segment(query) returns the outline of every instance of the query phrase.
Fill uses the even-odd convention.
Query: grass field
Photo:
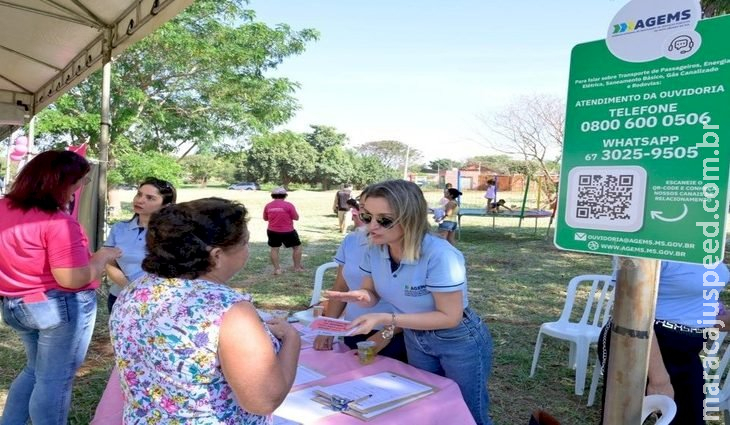
[[[553,246],[551,238],[545,239],[546,219],[537,220],[538,230],[534,231],[535,220],[527,219],[519,229],[517,218],[498,218],[493,229],[491,218],[463,217],[459,247],[467,258],[470,304],[489,324],[494,340],[494,363],[490,386],[492,401],[492,416],[498,425],[526,425],[532,409],[541,408],[548,410],[565,425],[580,425],[598,423],[599,407],[586,407],[590,370],[586,385],[586,395],[580,397],[573,394],[574,371],[567,367],[568,345],[557,340],[546,337],[535,378],[528,377],[537,331],[541,323],[557,319],[562,308],[567,282],[575,275],[593,273],[610,274],[610,257],[560,251]],[[230,282],[233,287],[242,287],[253,294],[257,307],[297,310],[306,308],[311,292],[314,270],[320,264],[330,261],[342,237],[337,231],[337,220],[331,209],[334,192],[293,191],[288,198],[298,207],[301,218],[296,225],[304,244],[304,262],[307,272],[295,273],[287,270],[283,275],[273,277],[266,244],[265,223],[261,218],[263,207],[270,199],[268,192],[238,192],[217,188],[180,190],[178,200],[185,201],[207,196],[216,196],[239,200],[251,210],[251,255],[248,265]],[[92,346],[75,382],[71,424],[88,424],[104,388],[113,359],[108,336],[105,291],[99,290],[100,307]],[[24,363],[23,348],[12,331],[0,324],[0,412],[10,383]],[[510,203],[521,204],[521,193],[501,194]],[[281,263],[285,269],[291,266],[290,251],[283,250]],[[441,191],[427,192],[429,204],[437,204]],[[464,194],[478,207],[480,192]],[[125,193],[130,201],[133,193]]]

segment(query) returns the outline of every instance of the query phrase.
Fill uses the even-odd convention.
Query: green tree
[[[442,170],[445,170],[462,167],[462,163],[451,159],[441,158],[442,159],[437,159],[429,162],[428,165],[423,166],[423,171],[438,172]]]
[[[216,176],[220,171],[222,167],[221,161],[209,154],[193,154],[179,160],[190,181],[203,185],[201,187],[206,187],[210,178]]]
[[[337,132],[336,128],[330,126],[320,125],[310,125],[312,132],[305,135],[305,138],[309,144],[319,152],[321,153],[330,148],[335,147],[343,148],[348,139],[346,134]]]
[[[177,162],[176,158],[166,154],[155,152],[151,152],[141,156],[131,151],[131,153],[122,153],[117,159],[117,166],[109,172],[108,183],[112,186],[123,183],[136,185],[147,177],[155,177],[169,181],[178,187],[182,181],[183,170],[181,165]]]
[[[223,164],[223,168],[218,176],[222,181],[230,183],[241,181],[258,180],[248,171],[247,158],[247,151],[240,151],[238,152],[227,152],[218,155]]]
[[[354,173],[354,167],[350,157],[340,146],[332,146],[320,154],[316,166],[316,171],[317,181],[314,183],[320,183],[323,189],[327,190],[334,185],[350,182]]]
[[[292,94],[297,85],[285,78],[265,78],[266,72],[278,66],[286,57],[302,53],[307,42],[317,39],[317,32],[309,29],[295,31],[283,23],[273,28],[256,21],[253,11],[245,9],[246,0],[198,0],[183,12],[116,58],[112,67],[112,99],[111,156],[119,154],[114,148],[119,138],[126,138],[137,152],[170,152],[182,146],[203,149],[225,138],[241,143],[249,137],[287,121],[297,106]],[[59,138],[90,142],[91,151],[96,149],[99,138],[100,70],[40,114],[37,126],[38,134],[48,144]]]
[[[391,168],[385,165],[378,157],[370,155],[364,155],[360,153],[349,152],[354,172],[352,176],[351,181],[355,187],[363,187],[380,181],[402,177],[402,171]]]
[[[334,127],[319,125],[311,125],[313,132],[304,134],[305,140],[314,148],[318,155],[315,172],[310,183],[314,185],[320,184],[324,190],[328,190],[332,184],[344,183],[349,180],[352,164],[348,159],[343,149],[344,145],[347,141],[347,136],[343,133],[338,133]]]
[[[379,159],[387,167],[395,169],[402,169],[408,159],[409,164],[418,163],[422,156],[421,152],[401,142],[392,140],[378,141],[368,142],[358,146],[358,150],[365,155],[373,156]]]
[[[287,187],[292,183],[304,183],[310,180],[316,169],[317,153],[313,147],[306,142],[304,136],[290,131],[284,131],[254,137],[252,145],[247,154],[247,166],[250,172],[258,177],[259,181],[269,182]]]

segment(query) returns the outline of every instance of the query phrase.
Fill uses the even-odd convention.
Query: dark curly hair
[[[177,204],[172,204],[153,214],[150,219],[146,240],[147,254],[142,263],[142,270],[162,277],[194,279],[212,270],[213,265],[210,258],[210,250],[217,247],[224,250],[242,243],[248,243],[249,231],[247,227],[248,211],[242,204],[229,200],[213,197]]]

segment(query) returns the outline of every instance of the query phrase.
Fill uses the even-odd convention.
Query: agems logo
[[[701,49],[702,37],[695,29],[702,13],[699,0],[630,0],[611,20],[606,32],[606,45],[612,54],[623,61],[637,63],[652,61],[662,57],[677,61],[687,59]]]
[[[686,10],[654,16],[636,21],[621,22],[613,25],[613,34],[628,32],[674,23],[678,22],[685,21],[691,18],[691,9],[686,9]]]

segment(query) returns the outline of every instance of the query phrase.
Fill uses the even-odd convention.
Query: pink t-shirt
[[[275,232],[284,233],[294,231],[293,221],[299,218],[298,214],[293,204],[281,199],[276,199],[264,206],[263,219],[268,222],[268,230]]]
[[[59,286],[51,272],[51,268],[72,268],[88,266],[91,255],[88,248],[88,238],[77,220],[65,212],[50,213],[34,209],[25,212],[20,209],[10,209],[8,198],[0,199],[0,265],[0,296],[21,296],[43,292],[53,289],[60,289],[66,291],[79,291],[99,287],[99,281],[92,281],[88,286],[74,290]]]

